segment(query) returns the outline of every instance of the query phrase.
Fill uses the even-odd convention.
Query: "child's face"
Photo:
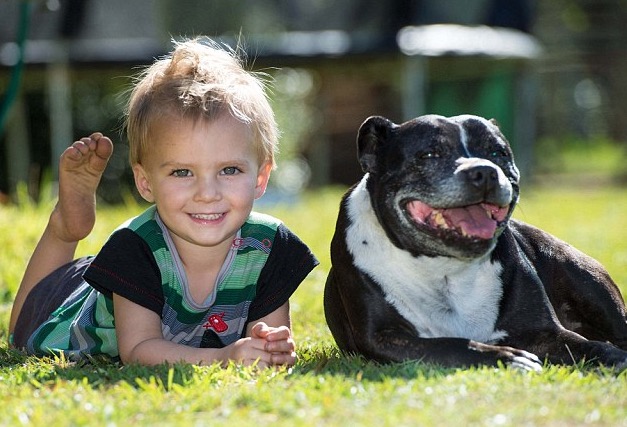
[[[254,146],[250,128],[227,113],[212,121],[200,120],[196,122],[189,119],[179,118],[161,121],[151,131],[151,149],[143,156],[142,164],[133,166],[136,185],[143,198],[156,204],[160,216],[170,231],[175,244],[180,252],[200,246],[229,248],[236,233],[250,214],[254,200],[264,194],[272,166],[268,163],[260,164]]]

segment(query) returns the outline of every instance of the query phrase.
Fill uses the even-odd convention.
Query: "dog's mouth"
[[[499,206],[487,203],[480,203],[461,207],[449,208],[435,208],[417,200],[412,200],[406,204],[406,209],[411,218],[419,225],[426,226],[432,229],[448,233],[452,233],[462,238],[490,240],[494,237],[498,227],[502,222],[506,220],[509,210],[509,205],[505,206]]]

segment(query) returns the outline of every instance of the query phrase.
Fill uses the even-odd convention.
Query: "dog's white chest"
[[[368,193],[363,186],[358,186],[350,197],[347,211],[352,222],[347,231],[347,245],[354,258],[356,266],[371,277],[382,287],[387,301],[393,305],[403,317],[413,324],[420,336],[425,338],[446,337],[459,337],[485,342],[495,342],[507,334],[495,330],[502,290],[500,278],[501,266],[486,259],[467,262],[445,257],[414,257],[409,253],[398,248],[390,242],[372,210]]]

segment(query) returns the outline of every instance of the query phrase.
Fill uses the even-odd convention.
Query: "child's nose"
[[[221,193],[218,181],[211,177],[207,177],[198,180],[195,193],[195,200],[197,201],[208,202],[220,199],[221,197]]]

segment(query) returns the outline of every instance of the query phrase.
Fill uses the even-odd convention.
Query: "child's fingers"
[[[290,329],[286,326],[282,326],[275,328],[271,328],[266,334],[264,338],[269,342],[273,341],[277,341],[284,340],[291,338],[291,333]]]
[[[265,343],[264,350],[270,353],[285,353],[287,354],[295,352],[295,343],[291,338],[287,338],[287,339],[275,341],[268,341]]]
[[[257,338],[265,338],[267,335],[271,330],[266,323],[262,322],[258,322],[252,327],[251,332],[252,337]]]
[[[246,365],[250,365],[257,360],[267,363],[271,363],[271,354],[265,350],[265,340],[254,338],[244,338],[237,341],[231,345],[229,359],[233,360]]]
[[[235,343],[234,348],[235,354],[231,357],[244,365],[249,365],[256,364],[260,369],[274,365],[286,365],[291,366],[296,362],[295,344],[291,338],[283,340],[268,342],[264,339],[252,338],[244,338]]]

